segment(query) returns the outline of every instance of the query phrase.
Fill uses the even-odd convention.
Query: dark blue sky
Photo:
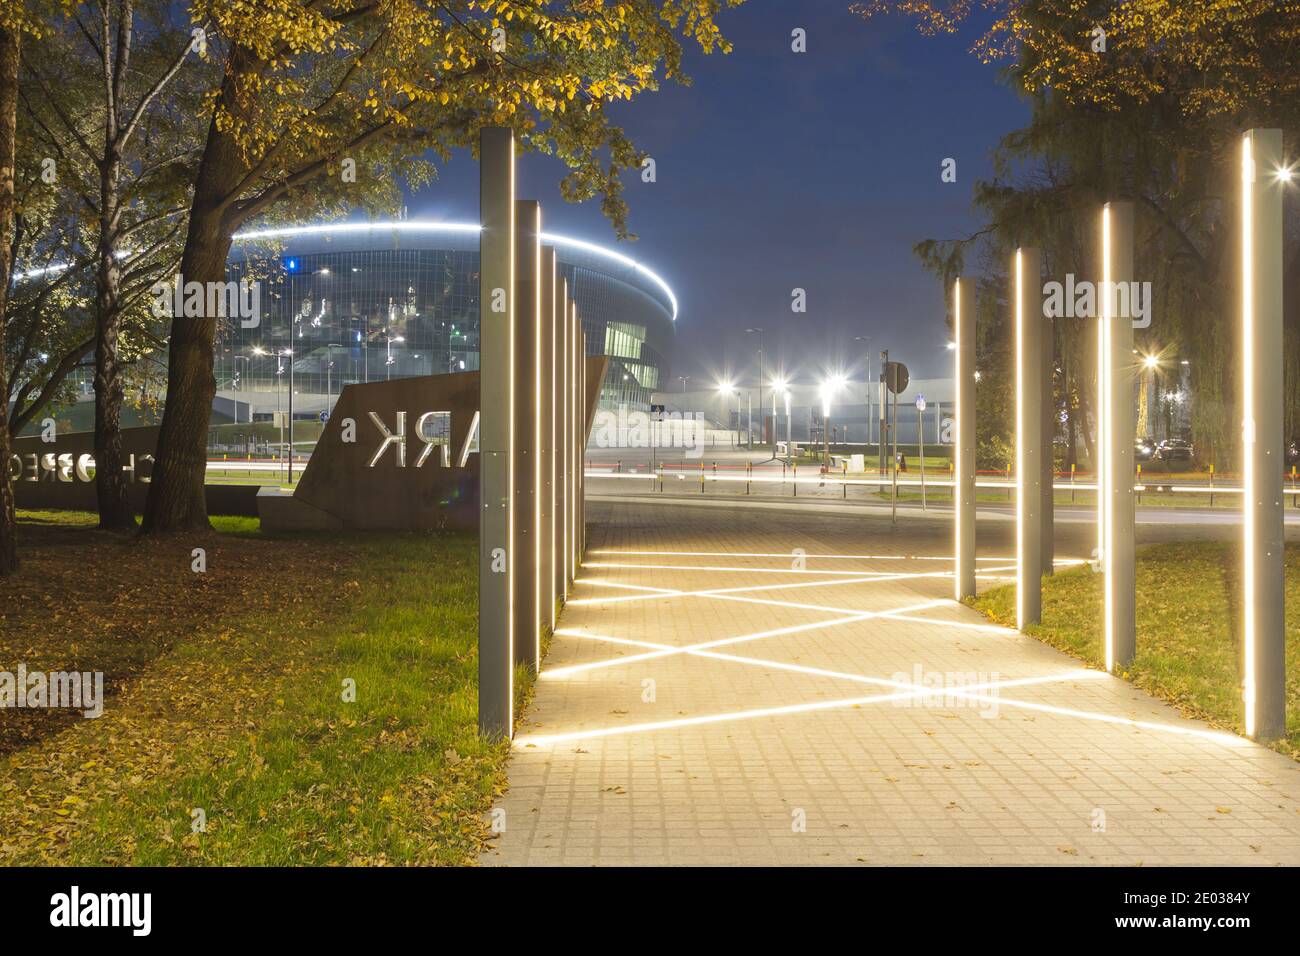
[[[626,177],[631,229],[640,239],[620,248],[664,276],[681,303],[672,376],[692,375],[691,387],[713,382],[719,374],[753,375],[756,340],[743,329],[763,326],[765,354],[802,379],[817,379],[827,367],[861,374],[863,346],[852,337],[870,334],[873,354],[886,347],[919,378],[948,373],[942,290],[910,251],[918,239],[964,235],[977,225],[970,206],[971,184],[991,175],[990,154],[1000,136],[1028,121],[1028,107],[998,81],[996,68],[982,65],[967,52],[975,36],[923,38],[901,17],[866,21],[848,12],[849,0],[750,0],[721,18],[733,54],[688,57],[691,88],[672,85],[620,107],[615,116],[657,163],[657,183]],[[530,155],[520,165],[518,195],[542,200],[545,229],[615,246],[614,234],[596,203],[564,204],[557,187],[564,170],[558,160]],[[440,171],[440,180],[411,199],[410,215],[474,221],[477,217],[477,167],[462,154]],[[957,159],[957,183],[941,183],[940,166],[945,156]],[[807,289],[808,313],[790,312],[793,287]],[[808,53],[791,53],[791,29],[806,29]]]

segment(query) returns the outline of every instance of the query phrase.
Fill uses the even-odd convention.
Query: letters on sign
[[[451,411],[429,411],[420,415],[416,422],[413,438],[422,445],[413,467],[421,468],[436,449],[438,453],[436,466],[451,468]],[[394,426],[391,430],[381,416],[373,411],[366,413],[380,434],[380,443],[368,461],[368,467],[375,468],[392,447],[396,467],[407,467],[407,411],[396,411]],[[476,410],[458,456],[456,467],[466,468],[470,452],[477,451],[477,438],[479,414]]]

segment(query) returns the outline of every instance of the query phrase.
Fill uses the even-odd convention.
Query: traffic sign
[[[926,411],[926,400],[923,394],[918,393],[915,400],[916,407],[918,411]]]
[[[890,392],[897,394],[901,393],[907,386],[909,381],[909,374],[906,366],[902,363],[890,361],[885,364],[884,375],[886,385]]]

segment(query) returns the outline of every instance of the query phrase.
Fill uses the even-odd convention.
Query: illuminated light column
[[[954,522],[955,594],[957,600],[976,595],[975,562],[976,551],[975,490],[975,331],[974,284],[957,278],[954,285],[954,306],[956,405],[955,479],[956,483]]]
[[[1097,474],[1101,529],[1100,559],[1104,577],[1104,658],[1108,672],[1129,667],[1136,651],[1135,595],[1135,543],[1134,464],[1135,431],[1134,400],[1135,372],[1131,307],[1120,308],[1128,294],[1119,292],[1134,280],[1134,216],[1132,203],[1108,203],[1102,209],[1102,280],[1100,294],[1100,351],[1098,408],[1100,412],[1101,466]]]
[[[478,722],[479,732],[490,737],[511,737],[513,729],[513,630],[514,510],[512,506],[514,441],[513,424],[515,257],[514,190],[514,137],[510,129],[484,128],[480,136],[480,499],[482,511],[479,540]]]
[[[567,303],[566,316],[567,333],[570,344],[570,379],[571,413],[568,425],[571,438],[570,445],[571,482],[570,487],[569,555],[571,574],[575,580],[579,570],[579,502],[582,460],[579,445],[578,424],[580,417],[579,339],[577,327],[576,304],[571,300]]]
[[[578,547],[579,561],[585,552],[587,528],[585,518],[585,454],[587,437],[589,388],[587,372],[587,349],[586,336],[575,305],[576,324],[578,339],[578,349],[580,392],[581,397],[579,423],[579,468],[578,501],[579,529]]]
[[[555,296],[556,258],[554,246],[543,246],[541,251],[539,383],[540,451],[539,458],[541,475],[538,488],[540,511],[540,625],[552,631],[555,625],[556,601],[554,493],[555,483],[554,453],[556,428],[555,415],[556,368],[555,363]]]
[[[1017,559],[1016,618],[1018,630],[1040,621],[1041,616],[1043,431],[1042,424],[1042,340],[1043,320],[1041,292],[1041,255],[1037,249],[1017,248],[1012,261],[1012,295],[1015,335],[1016,429],[1016,551]]]
[[[570,577],[569,520],[569,486],[571,478],[571,467],[569,451],[571,445],[570,420],[570,350],[567,321],[567,279],[557,276],[554,288],[554,328],[556,352],[555,362],[557,379],[556,406],[556,482],[555,487],[556,545],[555,586],[560,599],[567,601]]]
[[[1054,322],[1050,317],[1042,316],[1040,309],[1042,356],[1042,478],[1040,490],[1041,498],[1041,543],[1040,566],[1043,574],[1051,576],[1054,571],[1054,460],[1055,408],[1053,389],[1054,367]]]
[[[539,431],[541,283],[541,206],[536,200],[516,200],[515,387],[513,404],[515,436],[514,482],[515,495],[516,551],[514,586],[515,615],[514,661],[536,670],[540,654],[540,568],[541,564]]]
[[[1252,129],[1242,140],[1242,310],[1243,340],[1242,397],[1243,419],[1243,592],[1244,702],[1246,734],[1254,739],[1272,739],[1285,733],[1285,673],[1283,569],[1284,519],[1282,494],[1283,450],[1283,225],[1282,218],[1285,172],[1280,129]]]

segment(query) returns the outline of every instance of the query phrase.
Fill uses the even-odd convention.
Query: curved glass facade
[[[269,419],[277,409],[292,373],[296,417],[311,417],[330,405],[345,384],[478,368],[479,281],[476,227],[405,222],[267,231],[236,239],[228,264],[228,279],[260,282],[260,320],[252,329],[230,322],[217,346],[216,373],[219,392],[248,405],[253,419]],[[556,248],[559,273],[567,279],[586,332],[588,353],[609,355],[610,364],[601,395],[601,405],[643,408],[667,379],[676,303],[662,279],[623,257],[582,242],[549,236],[544,240]]]

